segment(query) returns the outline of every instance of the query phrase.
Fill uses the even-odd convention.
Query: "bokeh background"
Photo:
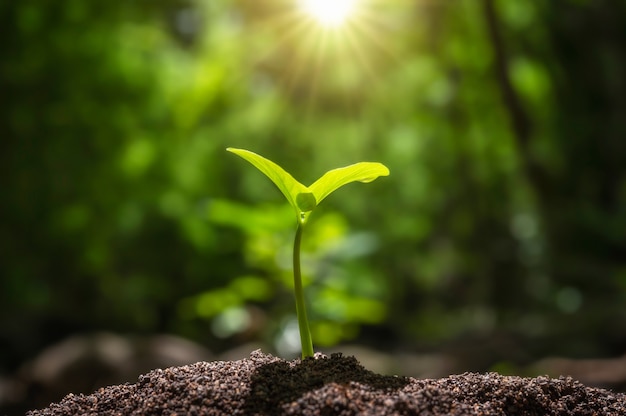
[[[99,350],[100,358],[126,351],[126,357],[147,361],[162,345],[186,345],[182,359],[244,356],[254,347],[289,358],[299,355],[299,345],[291,285],[290,253],[295,222],[291,208],[266,177],[224,149],[229,146],[248,148],[277,162],[307,185],[327,170],[360,161],[380,161],[389,167],[392,175],[367,185],[350,185],[325,200],[312,217],[303,242],[306,295],[317,350],[359,351],[373,363],[392,363],[384,371],[431,375],[459,371],[497,371],[526,375],[545,372],[572,373],[586,381],[619,389],[626,382],[626,239],[626,3],[608,0],[362,0],[343,26],[324,27],[303,12],[296,0],[137,0],[120,2],[20,0],[0,2],[0,404],[5,414],[26,410],[75,390],[95,388],[103,380],[77,350]],[[66,361],[92,375],[91,384],[66,385],[50,367]],[[45,350],[58,352],[45,367],[41,360]],[[56,385],[56,396],[40,396]],[[605,368],[604,378],[588,374]]]

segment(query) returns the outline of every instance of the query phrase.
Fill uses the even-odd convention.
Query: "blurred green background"
[[[464,349],[476,369],[490,369],[502,362],[520,366],[544,356],[611,357],[626,352],[626,3],[607,0],[502,1],[361,0],[354,15],[342,26],[325,29],[303,14],[295,0],[136,0],[123,2],[24,0],[0,3],[0,182],[0,374],[11,374],[45,347],[73,334],[106,331],[123,334],[173,334],[193,340],[217,353],[254,341],[285,357],[297,355],[299,349],[291,288],[290,253],[295,223],[291,209],[268,179],[225,150],[227,146],[248,148],[277,162],[307,185],[327,170],[360,161],[380,161],[389,167],[392,175],[366,186],[352,185],[328,198],[316,212],[304,237],[304,272],[314,342],[318,348],[356,342],[382,351],[431,351]]]

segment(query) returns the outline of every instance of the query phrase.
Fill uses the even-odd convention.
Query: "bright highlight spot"
[[[346,21],[354,11],[357,0],[299,0],[301,9],[316,20],[322,25],[328,27],[338,27]]]

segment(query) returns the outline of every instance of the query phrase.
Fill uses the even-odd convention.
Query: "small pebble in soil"
[[[467,373],[439,379],[424,379],[379,375],[364,369],[354,357],[345,357],[340,354],[325,355],[317,353],[313,358],[286,361],[256,350],[246,359],[235,361],[199,362],[191,365],[154,370],[139,377],[137,383],[104,387],[90,395],[67,395],[61,402],[52,404],[47,408],[28,412],[26,416],[105,415],[117,416],[134,415],[311,415],[425,415],[483,416],[508,415],[590,415],[626,415],[626,395],[586,386],[570,378],[551,379],[547,377],[526,378],[489,373],[485,374]]]

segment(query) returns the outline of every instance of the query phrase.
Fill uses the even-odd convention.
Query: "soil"
[[[79,415],[315,415],[575,415],[626,415],[626,394],[588,387],[570,378],[553,379],[546,377],[526,378],[489,373],[485,374],[468,373],[437,379],[423,379],[378,375],[363,368],[354,357],[318,354],[312,359],[286,361],[256,350],[246,359],[235,361],[199,362],[191,365],[155,370],[139,377],[137,383],[104,387],[90,395],[68,395],[63,400],[44,409],[28,412],[26,416]]]

